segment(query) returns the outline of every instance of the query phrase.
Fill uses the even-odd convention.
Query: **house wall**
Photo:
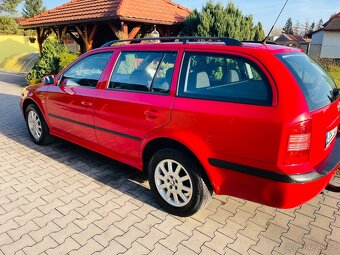
[[[19,35],[0,35],[0,63],[2,63],[5,59],[24,53],[31,53],[38,52],[39,48],[37,42],[33,43],[30,43],[29,39],[27,36]]]
[[[321,45],[323,41],[324,35],[325,32],[322,30],[320,31],[319,31],[313,34],[312,37],[311,45]]]
[[[319,58],[321,54],[323,40],[324,38],[324,31],[322,30],[317,32],[312,35],[312,40],[310,45],[309,54],[310,56],[315,58]]]
[[[321,50],[321,53],[320,57],[323,58],[333,58],[340,59],[340,31],[325,31],[324,36],[323,42]]]

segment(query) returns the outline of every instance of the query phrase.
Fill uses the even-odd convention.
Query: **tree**
[[[312,34],[314,31],[315,27],[315,23],[314,20],[310,26],[308,33],[308,34]]]
[[[17,13],[16,9],[18,5],[22,0],[0,0],[0,13],[1,15],[8,14],[15,14]]]
[[[284,27],[283,28],[282,32],[286,34],[290,34],[293,35],[294,33],[293,29],[293,25],[292,18],[288,18],[288,19]]]
[[[320,19],[316,27],[316,30],[320,29],[323,25],[324,23],[322,19]]]
[[[9,17],[0,15],[0,34],[17,34],[21,32],[21,31],[19,28],[17,23],[13,17]]]
[[[238,8],[231,2],[225,7],[220,3],[215,3],[209,0],[200,12],[196,9],[185,19],[183,28],[181,35],[199,36],[218,37],[229,37],[236,38],[240,40],[254,40],[255,36],[258,38],[264,37],[261,35],[264,34],[262,24],[260,23],[254,26],[252,14],[244,16],[239,8]]]
[[[17,12],[16,9],[21,0],[0,0],[0,33],[5,34],[18,34],[20,31],[19,27],[13,16]]]
[[[264,40],[266,36],[264,32],[262,24],[259,22],[255,27],[255,31],[254,40],[256,41],[260,41]]]
[[[43,5],[43,1],[41,0],[25,0],[25,1],[22,13],[25,18],[30,18],[35,16],[41,13],[46,11],[46,9]]]
[[[301,35],[302,37],[303,33],[303,29],[302,26],[299,21],[296,21],[294,26],[293,27],[293,34],[296,35]]]

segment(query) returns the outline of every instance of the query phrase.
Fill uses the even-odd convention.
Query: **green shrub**
[[[36,79],[39,80],[44,76],[50,74],[55,74],[59,73],[62,68],[61,69],[60,60],[60,56],[63,54],[68,53],[67,47],[64,45],[60,43],[55,39],[53,38],[48,38],[43,45],[43,49],[40,58],[33,68],[28,74],[27,76],[27,80],[32,80]]]
[[[63,69],[69,65],[76,60],[79,56],[78,54],[72,53],[62,53],[61,55],[60,53],[59,60],[59,65],[61,69]]]

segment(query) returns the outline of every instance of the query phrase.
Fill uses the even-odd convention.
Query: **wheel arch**
[[[23,110],[22,108],[24,115],[25,120],[26,118],[26,110],[29,105],[32,104],[36,105],[38,109],[42,115],[46,122],[49,127],[49,124],[45,115],[44,112],[41,107],[34,99],[30,98],[26,98],[23,103],[22,106]]]
[[[152,155],[156,152],[161,149],[168,148],[176,149],[179,150],[184,153],[195,161],[200,167],[199,170],[198,168],[199,173],[205,182],[211,193],[212,192],[214,191],[212,183],[206,171],[203,166],[203,165],[195,154],[186,146],[182,143],[170,138],[155,138],[147,143],[144,148],[142,152],[143,171],[147,174],[147,168],[151,159]]]

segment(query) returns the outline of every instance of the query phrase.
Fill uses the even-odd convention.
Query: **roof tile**
[[[61,23],[83,21],[94,21],[101,19],[120,18],[121,20],[128,19],[142,20],[167,24],[181,23],[190,12],[192,11],[169,0],[73,0],[69,2],[34,17],[21,22],[21,25],[25,27],[36,27],[42,25],[56,24]]]

